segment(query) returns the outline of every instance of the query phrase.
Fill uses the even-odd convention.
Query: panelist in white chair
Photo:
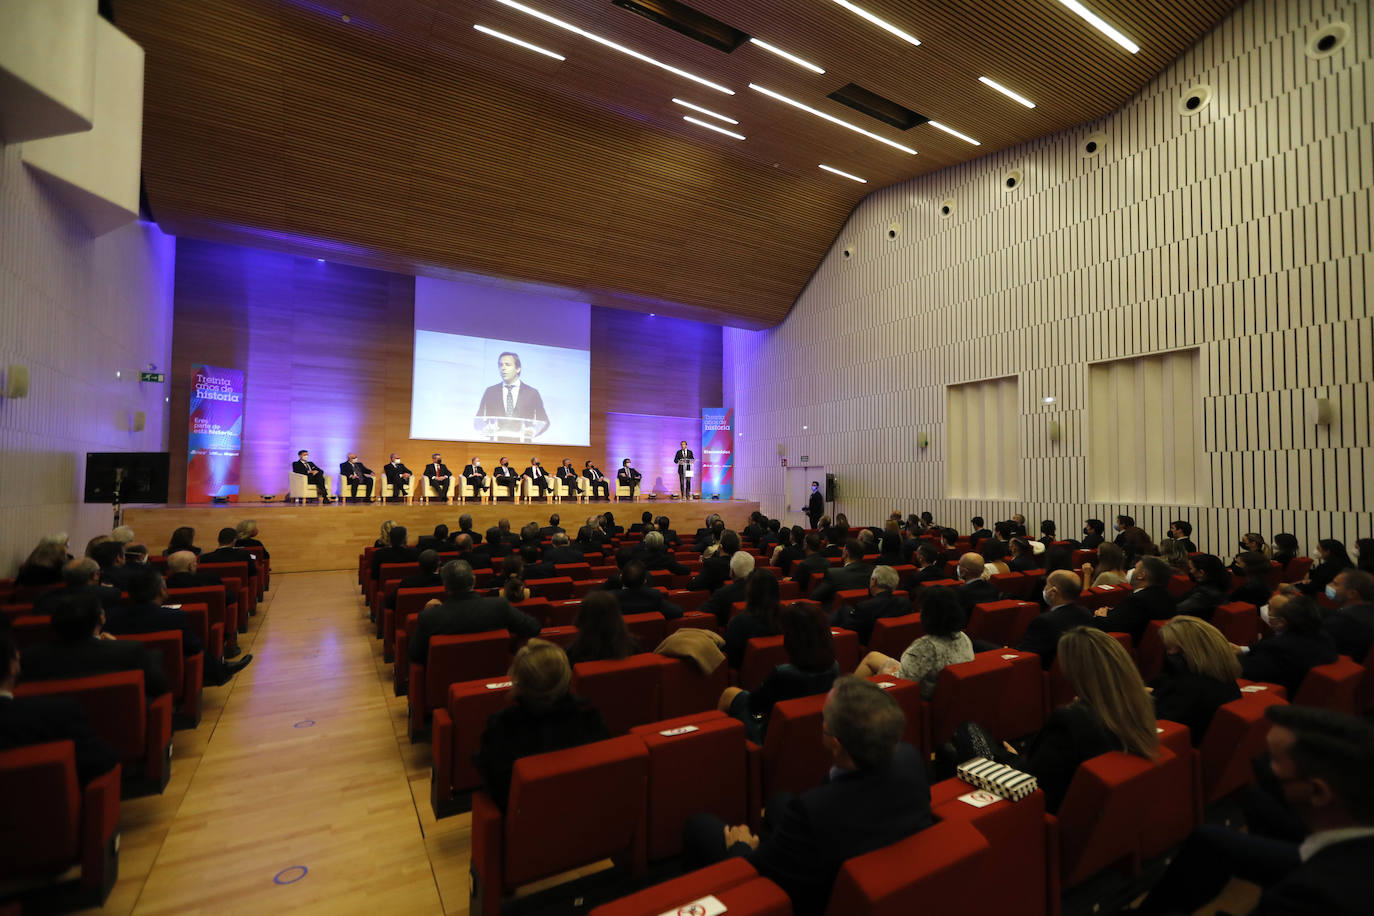
[[[636,491],[639,487],[642,474],[632,467],[629,458],[624,458],[621,468],[617,472],[617,479],[619,484],[628,488],[629,492],[629,499],[634,500]]]
[[[433,453],[430,464],[426,465],[424,476],[429,479],[429,484],[434,490],[438,491],[443,499],[447,500],[452,480],[451,472],[443,462],[440,453]]]
[[[565,458],[560,466],[556,471],[556,477],[559,483],[567,487],[568,495],[573,498],[578,498],[583,495],[583,479],[573,466],[571,458]]]
[[[375,475],[373,471],[358,461],[357,454],[350,452],[346,461],[341,463],[339,472],[341,480],[341,484],[339,496],[343,498],[343,484],[349,485],[350,489],[349,497],[357,498],[357,491],[360,485],[365,487],[365,497],[370,502],[372,498],[375,481]]]
[[[481,464],[480,457],[474,456],[469,464],[463,467],[462,476],[467,484],[471,486],[476,497],[481,500],[485,492],[491,488],[491,482]]]
[[[538,490],[538,496],[542,497],[546,496],[552,487],[552,482],[548,474],[542,467],[538,458],[533,456],[530,465],[524,471],[522,475],[530,480],[530,487]]]
[[[310,460],[308,450],[299,450],[297,459],[292,465],[292,472],[305,476],[308,484],[316,486],[319,497],[323,505],[331,502],[328,492],[328,483],[322,470]]]
[[[407,497],[413,476],[409,468],[401,461],[397,453],[390,453],[389,461],[384,470],[387,481],[392,488],[393,497]]]
[[[497,487],[505,488],[513,500],[518,500],[518,491],[519,477],[514,468],[510,467],[508,457],[502,456],[499,460],[499,464],[494,472],[494,482]],[[494,497],[500,492],[494,491]]]

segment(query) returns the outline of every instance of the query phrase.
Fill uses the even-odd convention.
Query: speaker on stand
[[[827,502],[831,504],[830,516],[832,520],[836,517],[835,504],[837,498],[837,483],[835,474],[828,472],[825,476],[825,498]]]

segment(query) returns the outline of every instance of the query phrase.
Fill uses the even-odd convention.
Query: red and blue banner
[[[193,363],[189,401],[187,503],[208,503],[218,497],[235,503],[238,499],[244,410],[244,377],[241,371]]]
[[[701,482],[699,492],[702,498],[709,499],[716,495],[722,499],[731,499],[733,495],[733,408],[702,408]]]

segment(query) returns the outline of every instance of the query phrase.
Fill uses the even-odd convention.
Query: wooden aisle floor
[[[171,781],[162,795],[122,802],[120,877],[102,913],[116,914],[217,913],[304,911],[339,913],[467,913],[470,815],[456,815],[436,824],[429,806],[429,745],[411,745],[405,733],[406,699],[392,696],[389,666],[382,665],[381,642],[372,638],[353,572],[334,571],[273,576],[273,587],[239,644],[256,659],[227,686],[207,689],[200,727],[174,733]]]

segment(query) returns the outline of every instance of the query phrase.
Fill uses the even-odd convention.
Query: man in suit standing
[[[412,478],[412,471],[401,462],[397,453],[390,453],[389,461],[384,470],[388,483],[392,486],[393,497],[405,497],[408,493]]]
[[[493,494],[498,497],[502,488],[514,501],[517,497],[519,477],[514,468],[510,467],[509,460],[506,456],[502,456],[494,472],[494,485]]]
[[[1107,632],[1126,632],[1130,635],[1134,644],[1139,645],[1146,629],[1152,620],[1168,620],[1176,614],[1176,603],[1167,586],[1172,576],[1172,569],[1159,557],[1145,557],[1137,562],[1132,580],[1134,592],[1113,608],[1100,608],[1095,611],[1094,625]]]
[[[365,498],[371,503],[375,477],[374,472],[358,461],[356,453],[350,452],[346,461],[340,464],[340,474],[344,483],[350,487],[350,498],[357,498],[357,488],[362,485],[365,489]],[[338,495],[343,496],[342,492]]]
[[[300,450],[297,460],[292,463],[292,472],[307,477],[307,483],[316,486],[322,505],[332,502],[328,493],[328,483],[321,469],[310,460],[308,450]]]
[[[40,616],[48,616],[52,614],[58,603],[71,593],[90,593],[95,595],[104,609],[108,610],[118,606],[123,600],[121,588],[99,584],[100,566],[94,559],[82,558],[68,561],[63,567],[62,574],[65,588],[45,591],[38,595],[34,601],[33,614]]]
[[[627,458],[622,461],[622,466],[617,473],[617,479],[619,484],[628,488],[629,492],[629,499],[634,500],[635,496],[635,492],[639,485],[642,475],[635,469],[631,466],[630,459]]]
[[[26,650],[24,668],[30,679],[72,678],[128,670],[141,671],[144,676],[145,693],[149,698],[168,693],[168,685],[160,657],[137,642],[114,640],[113,636],[102,632],[104,614],[95,595],[86,593],[68,595],[54,610],[52,625],[58,641],[33,646]]]
[[[588,490],[589,498],[595,498],[599,496],[609,500],[609,483],[605,475],[588,460],[584,464],[583,476],[588,482]]]
[[[1049,574],[1041,596],[1049,610],[1032,620],[1023,637],[1016,647],[1018,651],[1033,652],[1040,656],[1042,667],[1047,670],[1051,668],[1057,656],[1057,644],[1063,634],[1074,627],[1090,625],[1093,619],[1092,611],[1077,604],[1082,588],[1082,580],[1076,573],[1066,570],[1057,570]]]
[[[819,603],[828,611],[831,607],[835,593],[842,590],[867,588],[874,569],[872,565],[863,562],[864,548],[859,540],[850,538],[846,541],[843,551],[843,566],[828,569],[822,582],[811,590],[809,595],[810,599]]]
[[[204,646],[191,618],[181,611],[163,606],[168,597],[163,577],[154,567],[143,567],[133,579],[130,588],[130,604],[115,609],[108,613],[104,627],[105,632],[117,635],[131,635],[164,631],[179,630],[182,635],[182,654],[188,657],[204,651]],[[222,659],[207,656],[204,661],[203,675],[206,686],[221,685],[252,662],[254,656],[249,652],[233,663],[225,663]]]
[[[490,496],[492,484],[486,472],[482,467],[480,457],[474,456],[469,464],[465,465],[462,472],[462,476],[471,487],[479,502],[485,496]]]
[[[437,635],[467,634],[506,629],[516,639],[533,637],[539,633],[540,625],[535,618],[513,607],[502,597],[489,598],[480,596],[474,592],[475,578],[471,565],[461,560],[453,560],[443,566],[441,573],[446,593],[444,601],[432,600],[418,616],[415,636],[408,649],[409,661],[423,665],[427,660],[427,652],[430,638]]]
[[[815,529],[824,514],[824,495],[820,492],[820,481],[813,481],[808,504],[807,513],[811,529]]]
[[[690,499],[692,495],[692,477],[687,473],[694,469],[695,456],[689,448],[686,440],[681,440],[680,449],[675,453],[674,461],[677,465],[680,485],[680,494],[683,499]]]
[[[443,499],[447,500],[452,479],[451,472],[443,462],[440,453],[434,453],[431,457],[431,463],[425,466],[424,476],[428,479],[430,486],[440,494]]]
[[[521,381],[522,365],[518,354],[508,351],[500,354],[497,362],[502,381],[486,389],[480,402],[473,426],[484,435],[502,441],[528,441],[544,432],[550,424],[539,391]]]
[[[693,814],[684,828],[684,853],[690,869],[735,856],[744,856],[760,875],[778,884],[789,896],[797,916],[818,916],[825,912],[838,871],[846,860],[892,844],[931,825],[930,792],[919,753],[901,741],[906,719],[898,703],[874,683],[852,676],[837,678],[825,702],[821,739],[833,764],[821,785],[796,796],[785,792],[769,801],[761,836],[756,836],[744,825],[730,827],[712,814]]]
[[[830,620],[832,625],[855,631],[861,644],[868,646],[875,620],[880,618],[895,617],[912,613],[912,605],[909,598],[893,594],[899,580],[897,572],[890,566],[881,565],[873,568],[868,587],[869,597],[852,607],[847,606],[837,609]]]
[[[524,471],[522,475],[530,480],[530,486],[532,491],[537,489],[539,497],[545,497],[552,488],[552,483],[548,475],[542,467],[538,458],[533,456],[530,465]]]

